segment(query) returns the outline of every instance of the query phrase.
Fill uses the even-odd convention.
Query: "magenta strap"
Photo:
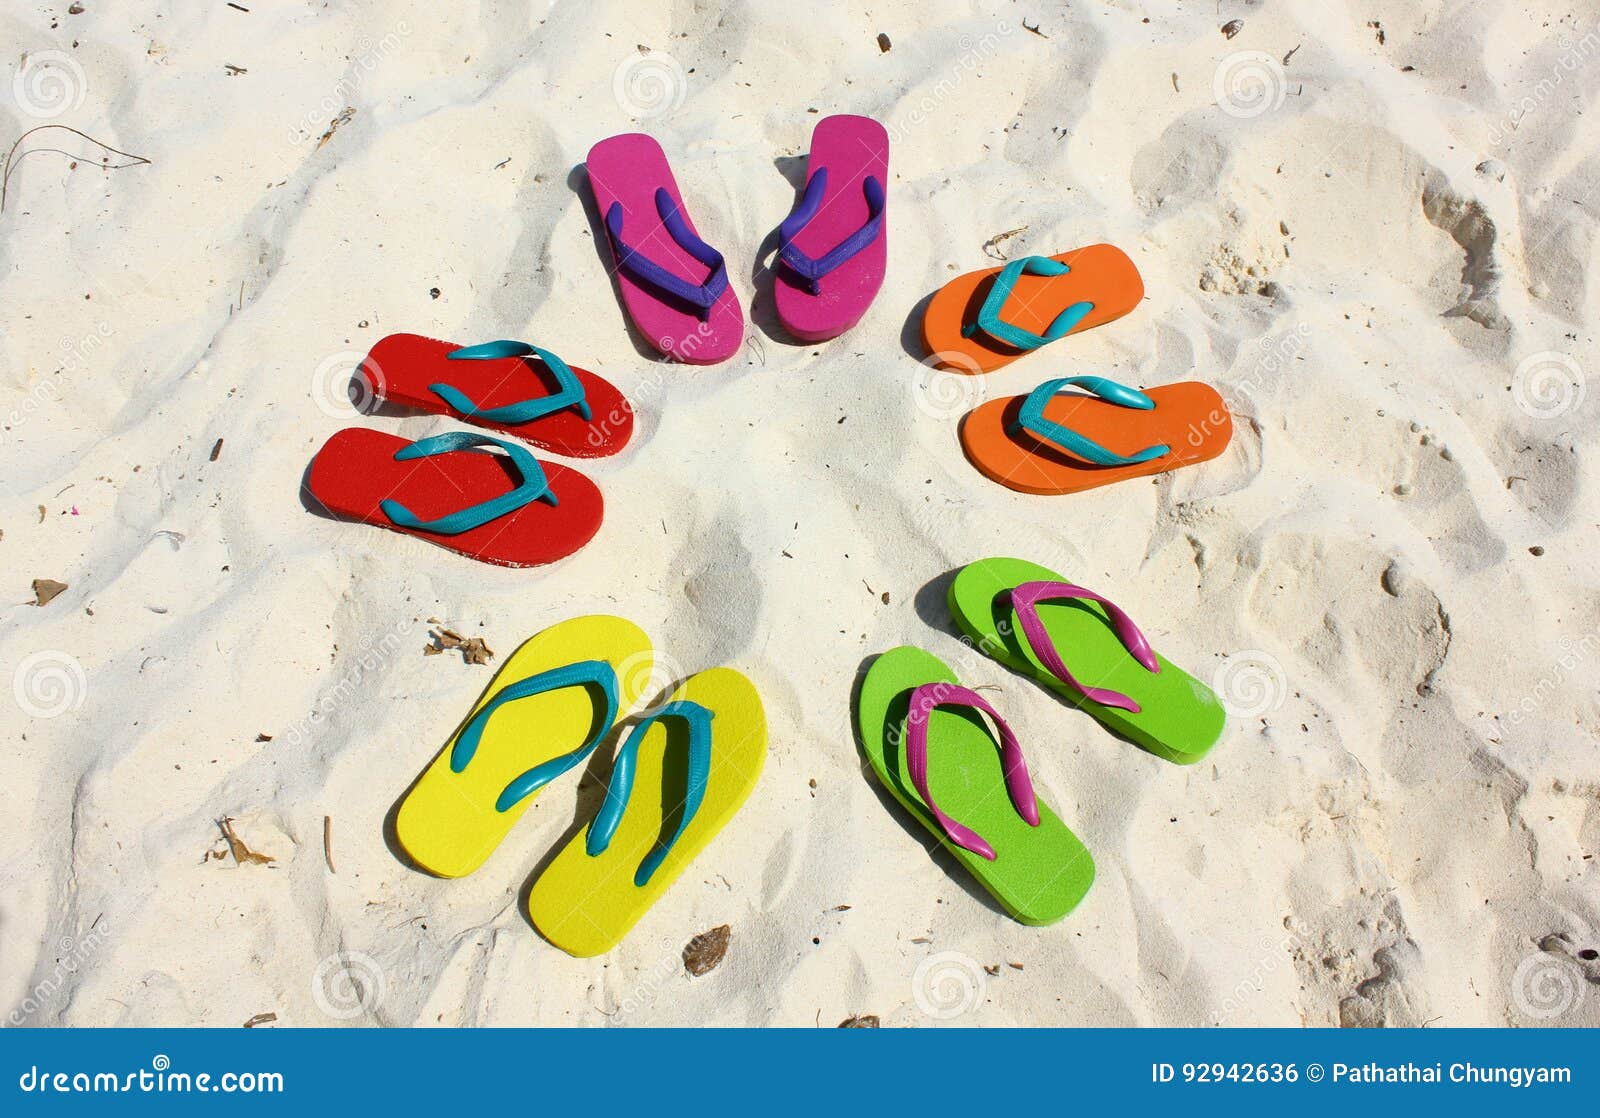
[[[1038,602],[1050,600],[1079,599],[1097,602],[1105,608],[1113,629],[1128,652],[1150,673],[1159,672],[1159,664],[1147,640],[1124,611],[1104,597],[1082,587],[1064,582],[1035,581],[1024,583],[1007,592],[1021,629],[1033,653],[1055,677],[1094,702],[1138,713],[1141,709],[1138,703],[1120,692],[1081,684],[1068,670],[1037,613]]]
[[[968,706],[982,711],[992,718],[999,732],[999,744],[1006,787],[1017,811],[1030,826],[1039,826],[1039,816],[1034,792],[1020,745],[1014,733],[989,703],[974,691],[956,684],[940,682],[918,686],[911,694],[907,719],[906,762],[912,781],[924,803],[952,842],[990,861],[995,860],[995,851],[981,836],[948,816],[934,803],[928,784],[928,723],[934,709],[941,706]]]

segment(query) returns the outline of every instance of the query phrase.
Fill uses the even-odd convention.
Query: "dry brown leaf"
[[[495,654],[486,644],[482,638],[474,637],[468,639],[461,647],[465,663],[472,665],[487,665]]]
[[[684,966],[690,975],[697,977],[707,974],[721,963],[727,951],[731,934],[730,926],[725,924],[694,936],[685,948],[682,955]]]
[[[274,1012],[257,1013],[243,1024],[243,1028],[250,1029],[262,1024],[274,1022],[278,1019]]]
[[[866,1015],[854,1015],[841,1022],[837,1027],[842,1028],[880,1028],[880,1018],[876,1015],[864,1014]]]
[[[235,832],[232,825],[233,821],[230,817],[225,817],[218,822],[222,834],[237,865],[251,864],[260,865],[269,865],[275,861],[273,857],[250,850]]]
[[[475,665],[487,665],[495,654],[481,637],[465,638],[451,629],[440,627],[435,633],[429,634],[435,643],[424,649],[424,655],[435,655],[444,650],[461,650],[465,663]]]
[[[36,596],[36,600],[33,605],[42,607],[68,588],[67,584],[50,579],[35,579],[32,583],[32,589]]]

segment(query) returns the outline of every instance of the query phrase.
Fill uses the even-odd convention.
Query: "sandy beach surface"
[[[3,558],[0,1011],[8,1025],[823,1025],[870,1014],[884,1025],[1600,1025],[1600,816],[1594,346],[1600,311],[1600,12],[1566,2],[880,3],[488,3],[68,4],[4,4],[0,121],[6,143],[43,124],[14,154],[0,226],[0,554]],[[543,626],[593,611],[634,619],[660,650],[660,683],[728,663],[761,688],[772,733],[766,774],[743,811],[615,952],[578,961],[540,939],[521,908],[532,877],[599,806],[608,758],[548,789],[481,871],[449,882],[409,869],[386,838],[387,818],[494,671],[427,648],[443,627],[507,653]],[[537,571],[492,568],[407,537],[319,516],[301,496],[302,475],[318,445],[351,423],[416,438],[458,426],[430,415],[362,413],[349,399],[350,371],[376,340],[400,330],[460,341],[528,339],[610,379],[637,403],[640,426],[625,454],[580,465],[605,491],[605,525],[579,555]],[[936,652],[1001,708],[1021,736],[1042,793],[1094,853],[1099,876],[1080,908],[1046,929],[1014,923],[876,786],[853,739],[850,696],[867,657],[903,643]],[[1116,599],[1172,661],[1216,686],[1232,714],[1226,738],[1197,766],[1162,762],[960,642],[943,600],[951,570],[995,554],[1032,558]],[[979,402],[1084,372],[1146,386],[1196,379],[1216,384],[1236,412],[1233,445],[1207,465],[1062,498],[1023,496],[990,483],[962,458],[956,424]],[[627,328],[585,203],[581,163],[595,140],[636,129],[661,140],[701,234],[724,251],[750,325],[739,355],[713,368],[666,363]],[[783,337],[771,308],[771,234],[794,202],[814,121],[836,111],[874,116],[891,134],[888,280],[862,324],[838,340],[802,345]],[[960,272],[1103,241],[1123,247],[1144,275],[1146,298],[1129,316],[982,378],[937,374],[920,361],[919,305]],[[732,933],[721,965],[691,978],[680,956],[691,936],[724,924]]]

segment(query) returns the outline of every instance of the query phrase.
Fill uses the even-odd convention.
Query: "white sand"
[[[860,1012],[889,1024],[1600,1023],[1599,948],[1594,402],[1579,391],[1594,356],[1600,29],[1567,3],[920,4],[745,5],[332,3],[181,6],[65,0],[0,13],[13,86],[0,85],[4,134],[68,123],[152,163],[102,174],[95,146],[52,131],[15,174],[0,231],[0,412],[7,413],[0,527],[9,586],[0,662],[20,701],[6,704],[0,838],[0,1011],[10,1023],[237,1025],[262,1012],[285,1024],[832,1024]],[[750,805],[616,952],[574,961],[537,937],[518,902],[537,866],[596,808],[603,766],[549,789],[481,872],[449,883],[406,869],[384,841],[384,818],[478,693],[491,670],[422,654],[432,616],[504,652],[547,623],[592,610],[626,614],[650,631],[674,675],[728,662],[755,678],[769,706],[772,758]],[[395,534],[312,516],[297,491],[311,453],[350,421],[416,437],[451,426],[429,417],[353,417],[342,399],[352,362],[388,332],[536,340],[623,386],[643,411],[636,443],[621,458],[583,466],[605,489],[607,522],[581,556],[540,572],[494,569]],[[815,111],[870,113],[892,130],[891,274],[865,322],[837,342],[796,348],[755,325],[740,358],[707,370],[656,363],[629,338],[572,175],[595,139],[642,127],[663,141],[700,231],[725,250],[748,307],[756,249],[789,208]],[[928,647],[986,686],[1021,734],[1043,791],[1096,855],[1099,878],[1084,904],[1057,927],[1029,929],[1001,915],[864,776],[849,725],[850,690],[865,657],[904,642]],[[1227,693],[1239,717],[1209,760],[1186,770],[1145,755],[954,639],[936,579],[967,560],[1008,552],[1041,560],[1119,600],[1171,658]],[[1002,491],[965,464],[954,426],[968,406],[1072,371],[1150,385],[1198,377],[1226,387],[1239,412],[1234,446],[1208,466],[1055,501]],[[1041,254],[1110,239],[1135,256],[1149,297],[1126,319],[980,380],[933,379],[905,350],[918,301],[955,273],[986,265],[985,240],[1021,227],[998,251]],[[690,980],[678,959],[691,934],[725,922],[734,938],[720,969]],[[271,867],[213,857],[223,816]],[[44,609],[29,605],[34,577],[70,584]]]

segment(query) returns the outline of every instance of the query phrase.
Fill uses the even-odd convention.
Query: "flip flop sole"
[[[480,867],[538,795],[529,796],[501,813],[494,806],[506,784],[532,767],[578,749],[587,739],[609,728],[596,725],[604,710],[603,702],[590,688],[568,687],[503,704],[488,720],[475,755],[460,773],[451,771],[451,750],[468,721],[504,687],[546,671],[584,660],[604,660],[617,672],[619,709],[628,710],[649,683],[654,663],[650,640],[636,625],[620,617],[594,615],[570,619],[535,634],[508,657],[434,760],[407,792],[395,817],[397,839],[410,858],[429,873],[448,878],[460,877]]]
[[[1039,607],[1038,616],[1073,676],[1087,686],[1113,689],[1129,696],[1142,707],[1138,714],[1096,703],[1061,682],[1044,667],[1027,644],[1010,606],[997,602],[997,596],[1027,581],[1071,581],[1040,565],[1019,559],[989,558],[970,564],[955,575],[949,590],[949,607],[958,625],[985,655],[1047,686],[1113,730],[1151,752],[1175,763],[1188,764],[1201,760],[1222,736],[1226,723],[1226,712],[1213,690],[1156,653],[1159,671],[1151,674],[1125,650],[1100,604],[1087,601],[1046,602]]]
[[[864,116],[832,115],[819,121],[813,132],[807,166],[808,180],[824,168],[828,172],[826,191],[819,210],[794,239],[795,247],[815,260],[822,257],[869,221],[869,210],[862,188],[867,175],[873,177],[888,190],[889,135],[880,123]],[[831,339],[854,327],[865,314],[882,285],[887,267],[887,211],[878,236],[859,252],[820,279],[817,296],[798,284],[788,269],[778,264],[773,299],[780,321],[793,337],[812,342]]]
[[[1071,271],[1060,277],[1020,276],[1001,314],[1003,320],[1041,336],[1060,313],[1080,301],[1094,303],[1093,309],[1068,333],[1067,337],[1115,320],[1132,311],[1143,298],[1144,286],[1132,259],[1110,244],[1097,244],[1050,257],[1071,267]],[[951,372],[980,373],[996,370],[1028,352],[1016,349],[977,330],[969,337],[963,337],[963,328],[977,321],[978,313],[1001,267],[965,273],[946,284],[931,298],[923,317],[923,338],[929,354]]]
[[[634,412],[628,400],[604,378],[574,365],[572,371],[582,387],[592,415],[587,421],[570,407],[519,425],[460,415],[429,388],[434,383],[445,383],[460,390],[482,410],[490,410],[557,393],[559,386],[542,362],[513,358],[486,360],[450,360],[447,354],[459,348],[456,344],[412,334],[392,334],[380,340],[368,354],[357,374],[370,395],[400,406],[452,418],[516,437],[541,449],[568,457],[589,458],[616,454],[629,442],[634,426]]]
[[[1094,879],[1094,862],[1085,846],[1043,800],[1038,801],[1039,826],[1030,826],[1016,810],[1006,790],[1000,753],[976,712],[959,708],[935,708],[928,716],[928,787],[940,810],[988,840],[997,857],[991,862],[949,841],[927,808],[905,768],[904,742],[910,694],[921,684],[959,681],[940,659],[918,648],[901,646],[875,658],[862,684],[857,705],[858,732],[863,752],[880,782],[1015,919],[1034,926],[1057,922],[1083,900]]]
[[[602,222],[613,203],[622,204],[624,240],[663,267],[690,282],[702,282],[708,270],[673,239],[661,220],[655,202],[656,189],[665,188],[692,231],[695,227],[663,151],[654,139],[644,134],[623,134],[599,142],[590,150],[585,164],[588,181]],[[676,360],[694,364],[713,364],[730,358],[743,343],[743,311],[731,286],[718,297],[705,320],[688,310],[668,302],[651,288],[643,286],[620,268],[613,245],[606,254],[624,304],[635,327],[648,343]]]
[[[1059,395],[1045,404],[1045,418],[1080,434],[1117,454],[1126,456],[1151,445],[1166,444],[1172,452],[1152,461],[1123,466],[1101,467],[1086,462],[1018,427],[1017,418],[1024,396],[990,400],[964,416],[959,435],[968,460],[988,478],[1011,489],[1031,494],[1054,495],[1078,492],[1132,478],[1166,472],[1215,458],[1224,452],[1232,436],[1232,419],[1220,395],[1208,385],[1193,381],[1152,388],[1146,393],[1156,406],[1149,412],[1119,406],[1091,396]]]
[[[603,520],[603,498],[594,483],[574,469],[551,463],[540,463],[559,505],[536,500],[511,513],[454,536],[396,526],[381,509],[381,502],[392,497],[425,521],[512,491],[519,481],[505,458],[490,453],[457,453],[397,462],[393,455],[410,444],[407,440],[371,429],[347,428],[333,435],[314,457],[305,484],[308,494],[331,515],[370,524],[422,539],[472,558],[502,566],[525,567],[547,564],[573,554],[594,536]]]
[[[546,939],[574,957],[597,956],[615,947],[743,805],[756,784],[767,754],[767,724],[761,699],[753,683],[732,668],[715,668],[690,677],[666,701],[691,700],[713,712],[711,770],[700,807],[658,868],[643,886],[634,885],[635,875],[646,856],[676,829],[687,785],[687,730],[671,719],[649,727],[640,746],[633,788],[627,807],[606,850],[593,857],[586,850],[588,826],[563,848],[534,882],[527,900],[527,916]]]

